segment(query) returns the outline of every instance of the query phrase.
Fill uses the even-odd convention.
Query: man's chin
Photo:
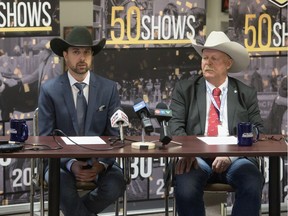
[[[88,69],[86,68],[84,69],[78,69],[77,72],[79,74],[84,74],[88,72]]]
[[[214,74],[207,72],[209,73],[205,72],[204,71],[203,75],[205,79],[213,79],[214,78]]]

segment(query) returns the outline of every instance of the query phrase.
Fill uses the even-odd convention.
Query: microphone
[[[150,113],[148,107],[147,107],[145,102],[139,98],[135,101],[133,108],[137,115],[140,119],[143,127],[146,133],[148,133],[153,132],[153,128],[154,130],[150,117]]]
[[[167,145],[172,139],[171,133],[168,126],[168,121],[171,119],[172,115],[172,110],[168,109],[167,105],[163,103],[159,103],[156,105],[156,109],[154,111],[154,115],[160,124],[161,125],[160,134],[160,142],[162,142],[162,144]]]
[[[149,110],[144,101],[139,98],[135,101],[133,108],[135,112],[140,119],[142,124],[142,141],[138,142],[135,142],[131,143],[131,147],[135,149],[154,149],[155,147],[155,143],[151,142],[146,142],[145,143],[144,138],[145,133],[148,133],[148,134],[153,131],[154,127],[153,129],[152,123],[150,117],[151,116]]]
[[[123,144],[124,140],[124,136],[123,127],[128,126],[129,126],[129,121],[128,116],[124,113],[122,108],[120,107],[118,107],[114,110],[116,110],[113,115],[112,115],[110,119],[111,125],[113,128],[117,128],[119,127],[120,136],[120,140]]]

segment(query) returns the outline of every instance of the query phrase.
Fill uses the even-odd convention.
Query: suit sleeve
[[[170,106],[171,111],[172,109],[172,117],[169,122],[169,125],[172,135],[180,136],[184,136],[187,135],[185,128],[186,128],[186,106],[185,97],[183,93],[184,91],[182,88],[181,82],[176,83],[176,84],[172,94],[172,100]]]
[[[237,119],[236,123],[240,122],[241,121],[248,121],[254,124],[258,129],[260,133],[263,133],[264,128],[263,127],[263,121],[260,114],[260,110],[258,104],[257,93],[255,89],[253,88],[248,87],[244,88],[239,86],[238,90],[241,91],[239,99],[239,106],[241,107],[238,107],[239,111],[237,115]],[[236,134],[236,129],[237,125],[235,125],[235,132]],[[241,89],[246,89],[242,91],[241,90]],[[242,107],[242,109],[239,108]]]
[[[259,130],[259,132],[263,133],[264,131],[263,125],[263,121],[261,117],[259,108],[258,103],[257,94],[256,90],[251,94],[250,95],[251,99],[248,99],[248,103],[250,100],[251,102],[252,103],[248,104],[248,115],[250,120]]]
[[[42,85],[39,97],[38,103],[39,115],[38,113],[39,118],[38,119],[39,135],[42,136],[46,136],[51,135],[54,129],[56,124],[55,119],[55,112],[52,99],[51,98],[47,92],[45,86],[46,85]]]
[[[116,108],[121,106],[121,104],[119,94],[117,89],[116,82],[112,87],[112,92],[110,97],[110,101],[108,107],[108,115],[106,127],[105,131],[105,135],[112,136],[119,136],[119,130],[116,128],[112,128],[110,120],[111,117],[114,113]]]
[[[110,102],[108,107],[108,111],[107,126],[105,132],[106,135],[111,136],[119,136],[119,130],[116,128],[112,128],[111,124],[110,119],[113,114],[113,113],[118,106],[119,108],[121,104],[120,99],[117,88],[116,83],[113,86]],[[115,161],[115,158],[98,158],[98,161],[108,165],[108,167],[113,165]]]

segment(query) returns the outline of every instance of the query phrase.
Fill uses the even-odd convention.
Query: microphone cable
[[[48,145],[44,144],[38,144],[34,143],[30,144],[29,143],[25,143],[25,146],[27,145],[31,145],[32,146],[27,148],[25,147],[24,150],[32,150],[36,151],[41,150],[56,150],[63,149],[63,147],[59,141],[58,143],[58,139],[57,141],[54,133],[54,130],[53,132],[53,139],[58,146],[54,148],[52,148]]]
[[[125,143],[125,140],[132,142],[136,142],[136,140],[135,140],[124,138],[123,141],[119,138],[121,137],[113,137],[115,138],[110,137],[108,140],[110,141],[110,145],[113,145],[117,142]]]
[[[63,147],[60,143],[56,138],[57,137],[56,134],[57,132],[63,135],[64,136],[71,142],[77,146],[84,149],[95,151],[106,151],[115,149],[122,148],[125,146],[125,143],[120,142],[120,145],[115,145],[115,142],[112,142],[110,145],[110,147],[102,148],[90,148],[79,144],[73,140],[61,130],[59,129],[54,129],[53,132],[53,138],[55,142],[59,145]],[[111,141],[110,138],[107,140]]]

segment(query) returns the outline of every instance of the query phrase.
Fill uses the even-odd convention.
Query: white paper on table
[[[68,145],[75,145],[75,143],[79,144],[80,145],[86,144],[85,145],[97,144],[95,145],[100,144],[106,144],[106,142],[98,136],[72,136],[74,137],[69,137],[69,139],[66,137],[61,137],[64,142]],[[74,143],[68,139],[74,140],[72,141],[76,142]]]
[[[199,139],[209,145],[236,145],[237,143],[237,138],[234,136],[221,136],[217,137],[196,137]]]

